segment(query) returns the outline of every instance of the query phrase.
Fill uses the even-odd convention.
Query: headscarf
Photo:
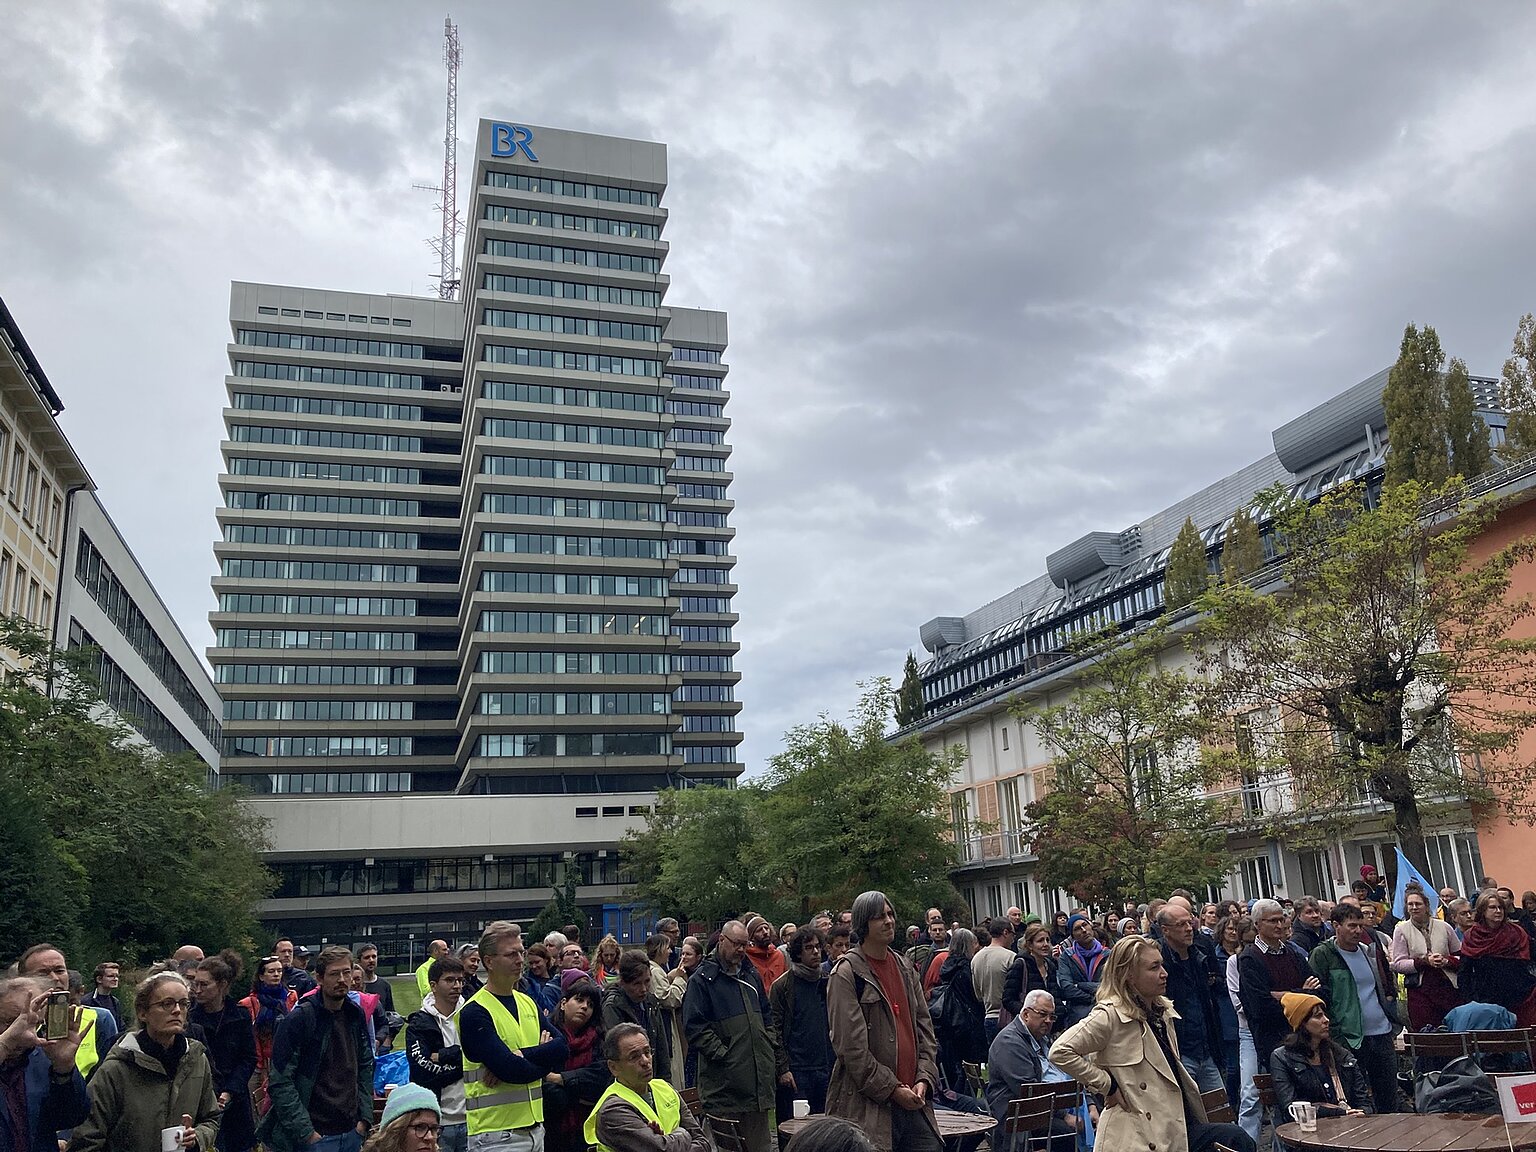
[[[1076,924],[1081,922],[1092,926],[1088,918],[1080,914],[1075,914],[1069,918],[1067,928],[1068,935],[1064,946],[1077,959],[1089,980],[1096,979],[1096,970],[1107,950],[1101,941],[1093,936],[1090,946],[1086,948],[1082,947],[1072,933]]]

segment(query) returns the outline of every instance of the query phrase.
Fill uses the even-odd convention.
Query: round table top
[[[934,1112],[940,1136],[945,1139],[988,1132],[996,1127],[996,1119],[989,1114],[964,1113],[937,1107]],[[778,1131],[787,1136],[793,1136],[818,1116],[803,1118],[792,1118],[777,1124]]]
[[[1342,1149],[1360,1152],[1493,1152],[1498,1149],[1536,1149],[1536,1124],[1516,1124],[1507,1128],[1499,1116],[1406,1113],[1393,1115],[1318,1118],[1316,1132],[1302,1132],[1297,1122],[1281,1124],[1275,1134],[1288,1147],[1306,1149]]]

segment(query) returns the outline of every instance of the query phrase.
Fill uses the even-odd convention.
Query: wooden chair
[[[1276,1098],[1274,1093],[1272,1076],[1267,1073],[1259,1073],[1254,1076],[1252,1081],[1259,1094],[1261,1106],[1266,1112],[1274,1109],[1276,1105]]]
[[[1503,1055],[1524,1054],[1531,1063],[1531,1068],[1536,1070],[1536,1030],[1528,1027],[1503,1030],[1475,1031],[1468,1034],[1473,1052],[1479,1055]]]
[[[702,1118],[702,1108],[698,1087],[691,1087],[682,1089],[679,1095],[682,1101],[689,1109],[695,1120]]]
[[[1046,1100],[1050,1102],[1053,1111],[1062,1112],[1075,1109],[1081,1101],[1081,1086],[1075,1081],[1064,1081],[1060,1082],[1036,1082],[1021,1084],[1019,1100]]]
[[[1451,1059],[1469,1055],[1470,1033],[1404,1032],[1405,1050],[1415,1064],[1415,1074],[1423,1070],[1419,1065],[1420,1060],[1439,1066]]]
[[[1031,1149],[1049,1150],[1051,1143],[1051,1126],[1054,1113],[1053,1097],[1041,1096],[1032,1099],[1023,1097],[1010,1100],[1002,1129],[1005,1149],[1009,1152],[1027,1152]]]
[[[1235,1123],[1235,1115],[1225,1090],[1218,1089],[1201,1093],[1202,1102],[1209,1123]]]
[[[720,1152],[749,1152],[738,1121],[711,1116],[707,1120],[707,1125],[715,1147]]]
[[[968,1061],[962,1061],[961,1066],[966,1082],[966,1089],[968,1094],[979,1099],[984,1099],[987,1080],[982,1064]]]

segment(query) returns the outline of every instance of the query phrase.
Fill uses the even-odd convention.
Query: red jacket
[[[770,988],[775,980],[786,973],[788,969],[788,962],[777,946],[770,944],[764,948],[749,946],[744,950],[757,971],[765,989]]]

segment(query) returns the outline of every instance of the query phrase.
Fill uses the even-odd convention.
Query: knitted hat
[[[429,1110],[441,1120],[441,1106],[435,1094],[424,1086],[413,1083],[407,1083],[398,1086],[390,1092],[382,1114],[381,1127],[387,1126],[395,1119],[422,1110]]]
[[[1068,917],[1067,929],[1070,933],[1075,927],[1077,923],[1089,923],[1091,928],[1091,921],[1085,916],[1081,914],[1074,914]]]
[[[568,997],[575,987],[583,983],[591,984],[591,979],[587,973],[577,968],[573,968],[565,971],[561,974],[560,983],[562,997]]]
[[[1281,1003],[1283,1013],[1293,1030],[1298,1031],[1315,1007],[1323,1006],[1323,1001],[1317,996],[1305,993],[1287,992],[1282,997]]]
[[[771,927],[766,919],[759,915],[753,915],[747,922],[746,927],[749,939],[750,940],[755,933],[756,929],[759,925]]]

